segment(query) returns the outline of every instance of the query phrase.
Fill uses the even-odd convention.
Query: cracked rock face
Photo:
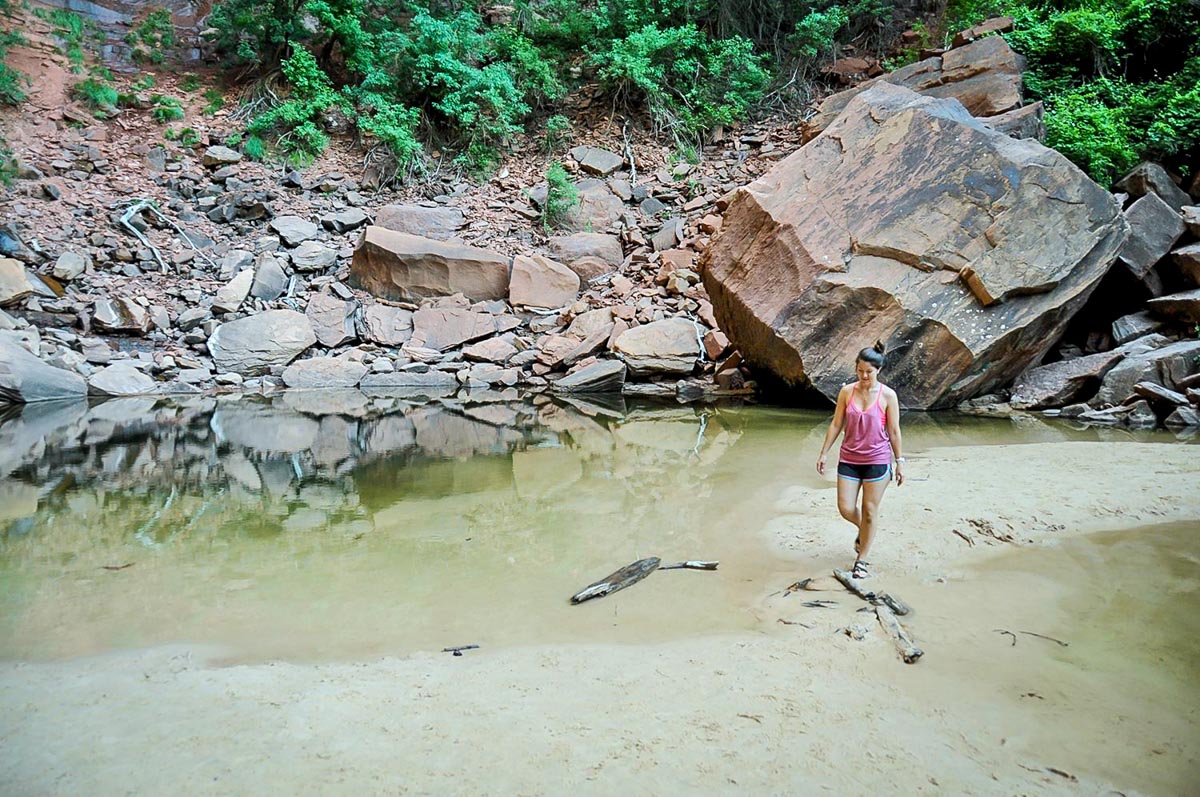
[[[704,281],[721,327],[751,363],[768,369],[793,385],[813,385],[832,400],[852,376],[856,352],[882,338],[890,352],[883,380],[897,389],[906,407],[943,408],[1004,385],[1045,354],[1112,264],[1129,231],[1116,200],[1063,157],[1035,142],[1014,140],[975,120],[958,101],[926,97],[882,82],[854,98],[836,122],[762,178],[732,195],[722,229],[703,256]]]

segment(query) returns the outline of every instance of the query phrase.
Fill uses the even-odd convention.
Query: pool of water
[[[0,659],[46,660],[173,643],[214,645],[237,661],[332,661],[472,644],[492,646],[582,641],[638,642],[752,629],[762,623],[753,606],[763,590],[762,572],[779,570],[781,557],[761,531],[779,495],[799,478],[814,479],[807,451],[819,446],[828,414],[748,406],[627,405],[620,401],[563,403],[502,392],[427,401],[328,391],[223,399],[124,399],[95,404],[15,407],[0,417]],[[957,445],[1126,438],[1178,444],[1170,435],[914,413],[904,419],[907,451]],[[626,563],[644,557],[722,560],[718,572],[658,572],[637,586],[639,601],[607,599],[572,608],[568,596]]]

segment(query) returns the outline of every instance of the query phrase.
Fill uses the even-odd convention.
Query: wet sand
[[[861,603],[842,592],[779,594],[790,582],[847,564],[852,530],[835,515],[833,480],[807,472],[819,441],[795,453],[806,468],[783,494],[725,496],[730,522],[751,522],[780,553],[768,566],[742,567],[727,553],[717,574],[687,574],[746,582],[758,622],[748,631],[641,644],[564,643],[481,649],[459,658],[433,651],[345,664],[256,663],[227,666],[228,650],[175,646],[55,662],[0,663],[0,792],[7,794],[493,794],[626,793],[881,794],[1184,794],[1200,780],[1200,686],[1194,677],[1200,580],[1200,458],[1194,445],[1074,442],[935,448],[910,453],[908,485],[888,492],[876,551],[877,581],[917,608],[906,623],[927,653],[918,664],[905,666]],[[645,600],[669,600],[647,582],[588,607],[599,623],[644,614]],[[804,609],[801,600],[835,599],[833,609]],[[867,629],[861,641],[838,631],[855,623]],[[1104,535],[1151,525],[1145,532]]]

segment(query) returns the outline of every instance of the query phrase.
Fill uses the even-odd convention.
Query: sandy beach
[[[276,662],[222,666],[227,651],[178,645],[64,661],[0,664],[0,792],[11,795],[210,794],[1030,794],[1184,794],[1200,782],[1200,691],[1192,668],[1156,664],[1155,644],[1184,646],[1170,661],[1200,661],[1194,640],[1200,585],[1200,457],[1195,446],[1145,442],[1058,442],[927,449],[910,454],[907,485],[888,494],[874,561],[877,581],[916,609],[905,621],[926,655],[906,666],[861,601],[839,590],[782,594],[791,582],[846,566],[851,533],[834,508],[833,480],[809,474],[778,496],[749,495],[730,500],[730,517],[750,517],[779,555],[768,568],[747,569],[726,556],[714,578],[747,580],[758,625],[753,631],[630,645],[581,643],[487,647],[458,658],[433,650],[355,662],[312,664]],[[649,581],[587,607],[597,618],[670,596]],[[1105,630],[1131,608],[1154,617],[1140,625],[1145,642],[1122,654]],[[1146,526],[1174,550],[1169,562],[1142,561],[1136,538],[1103,534]],[[1123,567],[1130,579],[1100,584],[1100,575]],[[836,600],[831,609],[806,609],[803,600]],[[842,632],[858,624],[862,640]]]

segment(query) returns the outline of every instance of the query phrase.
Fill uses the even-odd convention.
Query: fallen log
[[[891,608],[883,604],[877,604],[875,608],[875,613],[882,627],[892,639],[904,662],[908,664],[914,663],[923,655],[923,651],[914,643],[896,617]]]
[[[898,599],[885,592],[877,592],[866,586],[862,580],[856,579],[847,571],[834,569],[833,573],[835,578],[840,582],[850,591],[869,603],[877,606],[881,604],[888,606],[896,615],[903,616],[909,614],[910,610],[908,606]]]
[[[633,563],[586,587],[571,597],[570,602],[575,605],[591,599],[605,596],[630,586],[643,579],[659,567],[660,559],[656,557],[650,557]]]
[[[662,565],[657,569],[661,570],[682,569],[690,569],[712,571],[718,570],[719,561],[710,561],[688,560],[668,565]]]

